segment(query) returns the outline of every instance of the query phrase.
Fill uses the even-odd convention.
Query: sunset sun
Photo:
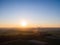
[[[21,21],[21,26],[26,27],[27,26],[27,22],[25,21]]]

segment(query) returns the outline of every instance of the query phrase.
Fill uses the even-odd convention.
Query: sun
[[[21,26],[26,27],[27,25],[27,21],[21,21]]]

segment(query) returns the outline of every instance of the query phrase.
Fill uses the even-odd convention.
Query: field
[[[60,28],[0,28],[0,45],[60,45]]]

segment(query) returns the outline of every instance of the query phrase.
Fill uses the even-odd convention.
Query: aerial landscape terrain
[[[21,29],[23,28],[19,29],[21,28],[0,28],[0,45],[60,45],[60,28],[27,28]]]

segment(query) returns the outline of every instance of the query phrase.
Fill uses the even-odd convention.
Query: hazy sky
[[[21,20],[23,19],[27,21],[31,27],[33,24],[35,26],[39,26],[39,25],[43,27],[60,27],[60,1],[58,0],[0,0],[0,27],[11,27],[12,26],[13,27],[19,25]]]

